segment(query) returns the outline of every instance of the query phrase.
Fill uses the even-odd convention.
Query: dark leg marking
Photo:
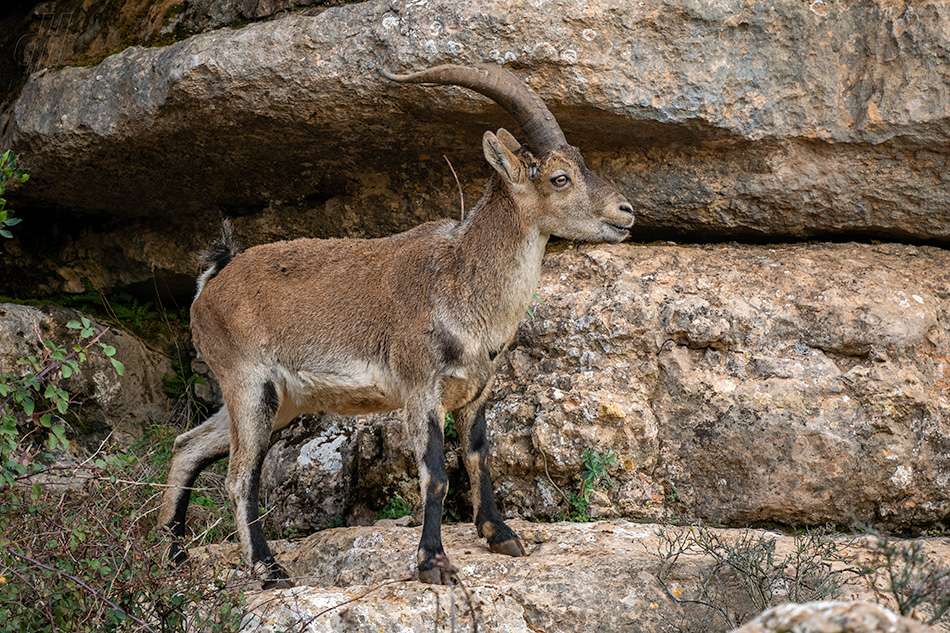
[[[444,457],[443,423],[435,413],[430,413],[427,422],[427,431],[428,435],[426,448],[423,458],[423,466],[428,474],[428,482],[423,492],[425,501],[424,510],[423,529],[418,552],[418,566],[420,581],[439,584],[447,580],[441,570],[436,567],[434,560],[437,555],[444,553],[441,537],[441,522],[444,497],[447,491],[448,481]]]
[[[277,413],[280,407],[280,398],[273,381],[266,381],[263,386],[263,397],[262,402],[264,415],[272,422]]]
[[[477,411],[469,434],[469,444],[468,449],[469,453],[481,455],[487,455],[489,448],[487,436],[487,424],[485,418],[485,414],[486,404],[482,404]]]
[[[190,501],[191,490],[200,474],[203,470],[219,460],[228,456],[227,452],[207,457],[195,465],[193,473],[189,476],[185,488],[180,491],[180,495],[176,501],[174,514],[172,519],[165,527],[172,536],[169,553],[169,559],[174,563],[180,563],[188,558],[187,551],[182,547],[180,540],[184,535],[187,509]]]
[[[475,508],[475,522],[478,534],[487,539],[491,551],[516,556],[523,555],[525,550],[519,538],[505,523],[496,505],[491,482],[488,462],[489,446],[485,416],[486,405],[482,404],[478,409],[469,432],[466,461],[475,497],[473,504]]]
[[[256,568],[260,563],[264,568],[264,589],[279,586],[289,586],[289,583],[280,583],[288,576],[275,560],[266,541],[259,515],[259,493],[262,466],[269,442],[255,457],[248,484],[248,500],[244,519],[248,527],[251,564]],[[273,381],[268,380],[263,385],[261,402],[263,418],[271,427],[280,408],[280,396]]]
[[[260,564],[264,567],[264,577],[263,588],[269,589],[280,585],[280,581],[288,577],[272,555],[265,537],[259,515],[260,464],[258,465],[252,475],[249,488],[248,501],[245,519],[248,526],[250,538],[251,561],[252,569]]]
[[[445,329],[440,328],[435,331],[436,342],[444,365],[451,366],[459,364],[462,359],[464,348],[458,338],[453,335]]]

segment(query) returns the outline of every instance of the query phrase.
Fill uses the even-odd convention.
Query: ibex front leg
[[[491,551],[512,556],[525,556],[526,551],[520,539],[505,523],[496,506],[490,477],[488,461],[489,453],[484,396],[478,400],[461,408],[456,417],[464,450],[464,462],[470,478],[476,529],[479,535],[486,538]]]
[[[435,564],[436,555],[445,555],[441,539],[441,522],[444,500],[448,487],[448,479],[445,465],[443,428],[445,413],[440,407],[412,410],[410,417],[410,430],[414,438],[414,450],[419,472],[421,494],[424,506],[423,530],[417,554],[418,574],[420,581],[433,584],[451,584],[442,567]]]

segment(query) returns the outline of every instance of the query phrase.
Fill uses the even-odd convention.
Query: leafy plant
[[[0,504],[0,600],[0,633],[27,631],[70,631],[85,632],[140,631],[167,632],[206,631],[237,631],[244,612],[244,582],[212,558],[169,568],[161,557],[168,546],[166,535],[152,528],[154,499],[162,491],[148,482],[153,477],[148,460],[130,452],[111,457],[95,456],[78,466],[57,471],[55,481],[31,487],[17,485],[5,491]]]
[[[451,412],[446,412],[443,431],[444,431],[444,438],[446,442],[457,441],[459,438],[455,421]]]
[[[55,465],[53,451],[68,449],[65,423],[60,416],[68,414],[76,400],[53,379],[68,378],[83,370],[83,363],[94,353],[109,359],[119,375],[125,371],[113,347],[101,341],[107,329],[97,333],[90,320],[85,317],[66,325],[78,334],[79,342],[68,349],[46,340],[41,353],[23,359],[24,375],[5,374],[0,380],[2,428],[0,445],[0,633],[8,631],[237,631],[243,612],[243,590],[240,582],[222,577],[223,571],[214,565],[202,564],[175,569],[166,568],[161,555],[168,545],[166,536],[152,529],[154,499],[162,493],[155,483],[165,478],[154,470],[155,457],[135,453],[142,449],[168,453],[164,443],[141,442],[133,452],[110,455],[97,453],[78,465]],[[37,448],[37,437],[44,437],[45,448]]]
[[[396,519],[412,514],[412,508],[407,502],[398,495],[393,495],[387,502],[379,516],[380,519]]]
[[[0,236],[7,238],[13,238],[9,228],[20,223],[22,219],[13,217],[13,211],[6,209],[6,199],[2,197],[7,187],[13,184],[25,183],[29,177],[27,171],[18,167],[18,156],[8,149],[0,157]]]
[[[50,450],[67,449],[66,428],[63,418],[75,403],[70,394],[52,382],[58,376],[68,378],[79,371],[80,364],[86,360],[92,349],[109,359],[119,376],[124,373],[124,366],[115,356],[115,348],[100,341],[108,328],[96,334],[89,319],[84,317],[79,321],[70,321],[65,327],[78,331],[80,341],[70,350],[50,341],[43,341],[43,357],[31,355],[20,361],[27,369],[20,377],[9,372],[0,377],[0,450],[0,490],[4,490],[21,480],[27,480],[46,467],[35,459],[36,455],[29,442],[23,441],[39,431],[46,432],[45,444]],[[25,437],[21,438],[21,428]]]
[[[566,518],[570,521],[581,522],[592,520],[588,513],[591,493],[597,488],[608,489],[613,486],[613,481],[608,472],[616,463],[616,455],[609,449],[604,453],[586,448],[582,455],[582,461],[583,469],[578,477],[580,481],[577,489],[571,493],[569,500],[570,509]]]

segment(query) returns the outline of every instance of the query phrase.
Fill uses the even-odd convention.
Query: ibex
[[[482,197],[462,221],[438,220],[390,237],[377,239],[299,239],[266,244],[240,251],[228,232],[209,252],[190,313],[195,346],[219,379],[226,406],[198,427],[176,438],[160,522],[173,534],[172,559],[187,557],[181,545],[190,490],[202,468],[229,455],[228,486],[241,543],[254,569],[267,586],[283,586],[286,576],[271,554],[259,520],[258,498],[261,467],[273,435],[301,412],[360,414],[406,408],[419,476],[425,517],[417,555],[418,578],[427,583],[448,583],[441,534],[442,504],[447,491],[443,430],[446,411],[454,415],[471,484],[477,531],[493,552],[519,557],[527,552],[518,536],[506,525],[495,504],[489,472],[485,408],[491,379],[532,299],[546,245],[551,236],[583,241],[621,242],[634,222],[632,207],[615,188],[588,170],[577,149],[571,146],[544,102],[513,74],[495,65],[468,67],[445,65],[407,75],[382,74],[392,81],[463,86],[489,97],[515,117],[528,143],[522,147],[506,129],[483,133],[483,156],[495,171]]]

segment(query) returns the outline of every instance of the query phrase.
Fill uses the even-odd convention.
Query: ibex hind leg
[[[464,406],[458,413],[457,419],[460,423],[462,445],[465,449],[464,460],[470,479],[476,528],[479,535],[486,538],[491,551],[512,556],[526,555],[526,551],[521,540],[504,521],[497,508],[491,482],[488,462],[489,452],[485,414],[485,402]]]
[[[228,474],[228,488],[234,509],[236,526],[241,543],[253,571],[263,582],[265,589],[291,586],[284,571],[275,560],[265,538],[259,513],[259,494],[262,464],[271,442],[271,434],[278,426],[281,405],[279,392],[272,381],[266,381],[257,388],[231,390],[222,385],[232,418],[231,429],[231,455]]]
[[[229,418],[227,408],[222,408],[202,424],[178,436],[174,443],[171,462],[159,520],[159,524],[171,534],[172,540],[168,556],[171,561],[177,563],[184,561],[188,557],[187,552],[182,543],[185,531],[185,520],[192,489],[200,473],[207,467],[219,460],[228,456],[230,447]]]

